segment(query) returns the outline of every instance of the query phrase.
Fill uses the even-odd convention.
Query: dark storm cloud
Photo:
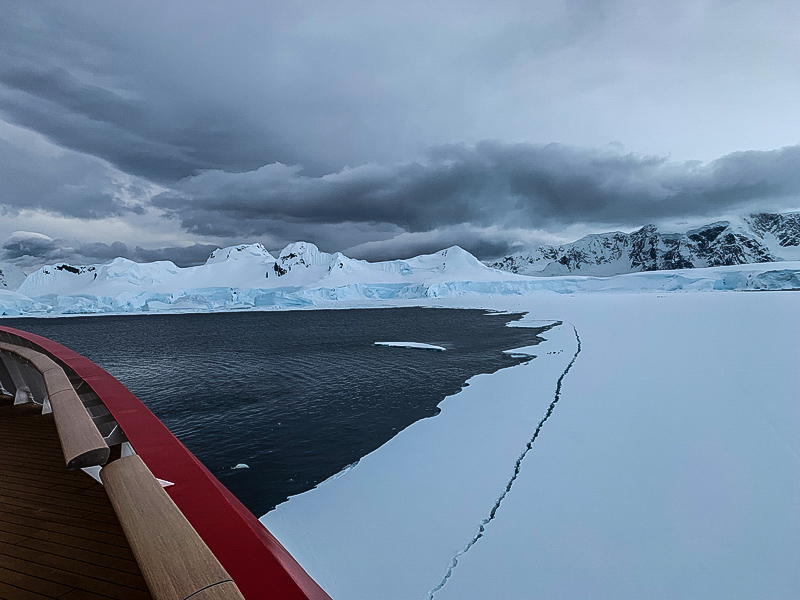
[[[372,257],[434,249],[434,245],[456,243],[488,255],[520,240],[496,232],[528,227],[556,234],[566,226],[635,227],[652,220],[710,216],[736,210],[796,208],[796,148],[728,154],[705,165],[667,160],[663,153],[708,160],[737,148],[768,149],[794,143],[798,124],[796,26],[799,5],[792,0],[758,2],[626,0],[503,0],[493,3],[446,0],[269,2],[246,0],[229,3],[145,0],[122,2],[8,0],[0,4],[0,129],[17,125],[36,132],[65,151],[28,153],[25,146],[0,145],[0,208],[9,220],[24,207],[72,217],[126,221],[127,251],[139,241],[128,212],[147,210],[153,182],[168,190],[155,201],[184,227],[184,242],[211,235],[236,241],[261,235],[270,248],[303,237],[329,250],[352,248]],[[615,139],[641,154],[584,149],[603,147]],[[564,145],[518,144],[527,141],[561,141]]]
[[[66,110],[78,113],[89,120],[106,122],[113,125],[122,126],[127,123],[139,124],[143,121],[142,106],[137,102],[123,99],[118,95],[99,87],[83,84],[63,68],[56,68],[46,71],[34,66],[28,69],[8,68],[0,70],[0,82],[10,88],[26,93],[43,101],[50,102]]]
[[[26,70],[0,71],[0,111],[13,123],[41,132],[61,145],[109,161],[123,171],[160,182],[169,182],[207,168],[254,168],[265,159],[274,158],[277,154],[253,149],[253,136],[251,132],[236,131],[234,123],[225,123],[220,115],[180,116],[169,114],[189,99],[174,98],[171,109],[154,103],[149,105],[124,99],[113,92],[94,86],[82,84],[64,69],[56,68],[46,71],[34,67]],[[247,157],[247,150],[253,150],[252,156]]]
[[[484,259],[501,257],[527,246],[517,238],[520,232],[498,229],[487,229],[472,227],[468,225],[459,225],[417,233],[404,233],[389,239],[358,244],[348,249],[345,254],[354,258],[376,261],[410,258],[422,254],[430,254],[455,245],[460,246],[477,257]]]
[[[156,137],[147,135],[149,127],[137,128],[137,124],[148,120],[138,106],[131,106],[108,91],[78,84],[72,76],[61,68],[44,72],[37,70],[0,72],[0,101],[0,109],[11,122],[40,132],[62,145],[77,151],[105,159],[127,172],[161,181],[190,174],[203,165],[210,167],[215,163],[190,159],[185,153]]]
[[[164,260],[173,261],[177,266],[184,267],[202,264],[218,246],[205,244],[197,244],[181,247],[177,246],[149,249],[138,247],[130,248],[119,240],[110,244],[97,242],[87,243],[66,241],[31,232],[15,232],[2,245],[0,256],[2,260],[7,261],[23,266],[38,266],[45,263],[64,262],[74,264],[83,264],[104,263],[121,256],[138,262],[150,262]]]
[[[216,245],[202,244],[196,243],[192,245],[181,247],[168,247],[153,249],[147,249],[139,247],[134,248],[130,256],[131,259],[141,262],[150,262],[162,260],[169,260],[181,267],[192,266],[205,263],[211,253],[219,247]]]
[[[187,32],[186,6],[149,6],[164,19],[146,17],[140,10],[110,3],[99,11],[90,4],[40,3],[10,2],[0,9],[0,113],[7,121],[40,132],[61,146],[105,159],[123,171],[163,183],[186,177],[202,169],[248,170],[275,160],[302,160],[311,166],[315,161],[297,151],[259,115],[252,114],[261,99],[257,90],[248,98],[249,107],[240,107],[235,98],[242,90],[226,89],[224,72],[236,69],[235,65],[221,65],[222,56],[202,49],[214,40],[216,23],[210,19]],[[238,68],[236,85],[247,90],[248,68]],[[232,37],[225,53],[229,59],[244,48]],[[176,20],[174,30],[168,23]],[[250,64],[242,58],[239,64]]]
[[[0,139],[0,211],[12,214],[22,209],[40,209],[65,216],[92,219],[123,215],[132,212],[141,214],[144,209],[135,201],[149,195],[149,185],[114,170],[95,158],[73,152],[58,151],[54,154],[42,154]]]
[[[796,130],[795,2],[781,0],[756,3],[599,0],[502,1],[490,4],[473,0],[370,2],[268,2],[242,0],[234,3],[141,0],[137,2],[32,2],[8,0],[0,6],[0,116],[44,134],[60,145],[105,159],[122,170],[165,184],[209,168],[240,173],[271,163],[302,164],[307,173],[317,175],[372,161],[386,165],[418,157],[420,147],[467,140],[554,141],[597,147],[616,139],[643,152],[681,151],[681,155],[707,159],[733,148],[768,148],[795,142],[784,132]]]
[[[172,190],[156,196],[152,202],[180,220],[185,229],[205,235],[228,235],[235,230],[245,235],[269,233],[276,220],[313,224],[355,223],[392,224],[404,231],[421,232],[456,225],[542,228],[564,226],[573,223],[613,223],[632,226],[678,216],[712,215],[735,210],[753,202],[770,203],[776,208],[796,205],[800,194],[800,145],[767,152],[738,152],[705,164],[672,162],[664,158],[576,148],[552,144],[543,146],[486,142],[472,146],[442,146],[432,149],[426,163],[408,163],[391,167],[368,165],[319,177],[303,176],[298,169],[275,163],[247,173],[205,172],[178,183]]]

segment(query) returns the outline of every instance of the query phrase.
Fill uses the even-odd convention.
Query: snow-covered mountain
[[[632,272],[681,269],[769,262],[800,260],[800,213],[771,214],[763,213],[746,216],[736,221],[721,221],[682,233],[660,233],[654,225],[648,225],[629,234],[620,232],[589,235],[573,243],[557,246],[540,246],[530,251],[512,254],[489,264],[494,268],[525,275],[544,276],[579,274],[598,276],[608,276]]]
[[[762,233],[757,246],[744,235],[730,232],[731,224],[716,224],[683,234],[661,235],[650,227],[631,234],[590,235],[563,252],[567,262],[554,261],[564,268],[576,265],[580,273],[586,264],[608,275],[624,270],[652,271],[656,267],[681,269],[677,271],[634,273],[604,279],[579,275],[552,278],[532,277],[489,267],[458,246],[409,259],[373,263],[321,251],[311,243],[299,242],[288,245],[275,257],[260,244],[238,245],[214,251],[203,265],[182,268],[167,260],[143,264],[119,257],[104,264],[76,266],[63,263],[43,267],[28,276],[16,292],[0,287],[0,314],[7,316],[185,311],[256,310],[310,307],[377,306],[386,301],[403,302],[425,298],[449,298],[467,296],[524,295],[535,293],[629,292],[653,292],[687,290],[800,289],[800,262],[737,265],[695,269],[696,263],[754,262],[775,259],[768,248],[775,245],[797,251],[796,241],[779,220],[762,218],[753,221]],[[554,258],[542,258],[543,252],[533,265],[552,264]]]
[[[24,272],[16,266],[8,263],[0,263],[0,289],[8,289],[13,290],[19,287],[26,277]]]
[[[314,302],[350,298],[377,298],[415,295],[435,284],[451,282],[489,282],[526,278],[489,268],[457,245],[439,252],[409,259],[373,263],[352,259],[340,253],[321,252],[313,243],[298,242],[290,244],[280,252],[277,260],[261,244],[239,245],[214,251],[203,265],[182,268],[169,261],[138,263],[120,257],[99,265],[75,266],[63,263],[43,267],[28,276],[15,294],[5,293],[7,314],[42,311],[60,313],[113,312],[133,312],[157,310],[211,310],[279,306],[303,306]]]

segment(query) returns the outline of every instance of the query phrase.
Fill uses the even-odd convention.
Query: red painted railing
[[[0,330],[24,338],[69,367],[91,387],[104,403],[136,451],[156,477],[173,482],[166,490],[170,496],[231,576],[247,600],[267,599],[282,600],[330,600],[329,596],[302,568],[286,550],[271,534],[200,462],[137,397],[105,370],[79,354],[49,339],[12,328],[0,326]]]

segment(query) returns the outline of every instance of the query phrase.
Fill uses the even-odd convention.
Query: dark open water
[[[56,318],[52,319],[2,319],[2,324],[43,335],[85,355],[123,382],[258,517],[288,497],[309,489],[375,449],[413,422],[437,414],[439,401],[461,389],[468,378],[481,373],[491,373],[527,360],[502,354],[502,350],[538,343],[542,329],[505,327],[523,315],[490,315],[478,310],[401,308],[377,309]],[[374,341],[423,341],[448,348],[445,352],[373,346]],[[231,470],[238,463],[247,463],[249,470]]]

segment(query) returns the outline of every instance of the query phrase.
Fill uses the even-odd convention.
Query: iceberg
[[[425,343],[413,342],[374,342],[374,346],[393,347],[403,348],[420,349],[439,351],[446,351],[445,347]]]

